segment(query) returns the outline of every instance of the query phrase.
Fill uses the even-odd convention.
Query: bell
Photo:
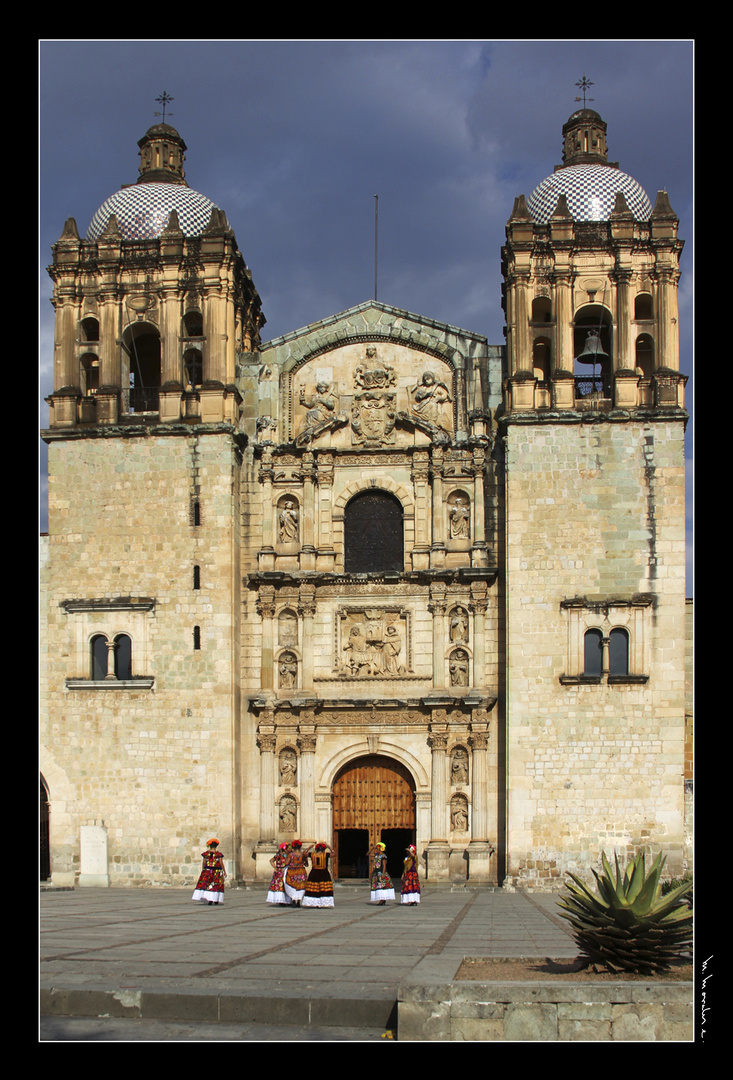
[[[578,363],[590,364],[603,363],[604,359],[607,360],[608,356],[603,349],[601,343],[600,334],[594,330],[588,331],[584,348],[580,355],[576,359]]]

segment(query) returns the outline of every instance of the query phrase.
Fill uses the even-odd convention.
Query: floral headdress
[[[217,838],[212,838],[207,841],[207,847],[214,846],[219,846],[219,842]]]

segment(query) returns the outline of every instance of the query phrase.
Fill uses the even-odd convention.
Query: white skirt
[[[292,901],[293,902],[302,901],[305,895],[305,887],[301,890],[294,890],[286,881],[284,884],[285,893],[287,894],[288,902]]]
[[[211,903],[223,903],[224,899],[224,895],[223,892],[216,892],[196,889],[193,894],[192,899],[193,901],[197,901]]]
[[[302,907],[319,907],[323,908],[328,907],[334,907],[334,897],[310,897],[306,896],[302,902]]]
[[[393,899],[395,899],[394,888],[390,889],[386,889],[372,890],[370,893],[370,902]]]
[[[411,893],[409,894],[403,894],[401,897],[401,904],[420,904],[420,893]]]
[[[266,902],[268,903],[284,905],[289,905],[291,901],[285,892],[278,892],[268,891]]]

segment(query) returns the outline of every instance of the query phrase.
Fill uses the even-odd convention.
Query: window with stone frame
[[[404,567],[404,529],[402,505],[396,497],[386,491],[371,490],[355,495],[345,507],[344,523],[345,573],[378,573],[386,571],[402,571]]]
[[[565,671],[559,676],[562,684],[586,683],[630,684],[647,682],[649,677],[649,651],[654,600],[650,594],[637,594],[628,599],[593,600],[583,597],[561,601],[561,609],[566,618],[567,636]]]

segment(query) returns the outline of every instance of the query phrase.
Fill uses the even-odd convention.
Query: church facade
[[[265,343],[260,299],[224,212],[185,183],[183,139],[167,124],[154,125],[140,141],[140,177],[103,203],[83,239],[70,218],[53,250],[55,333],[54,388],[49,403],[49,535],[44,544],[41,772],[48,807],[48,876],[58,884],[189,884],[208,834],[218,835],[233,879],[269,881],[271,856],[284,839],[331,843],[339,878],[363,877],[365,852],[379,839],[395,861],[415,842],[428,880],[559,888],[567,870],[584,873],[605,852],[664,848],[672,871],[683,869],[684,847],[685,629],[684,392],[677,333],[678,221],[662,191],[653,207],[639,184],[607,160],[604,122],[584,108],[565,124],[563,164],[530,195],[515,200],[503,250],[506,345],[373,301]]]

